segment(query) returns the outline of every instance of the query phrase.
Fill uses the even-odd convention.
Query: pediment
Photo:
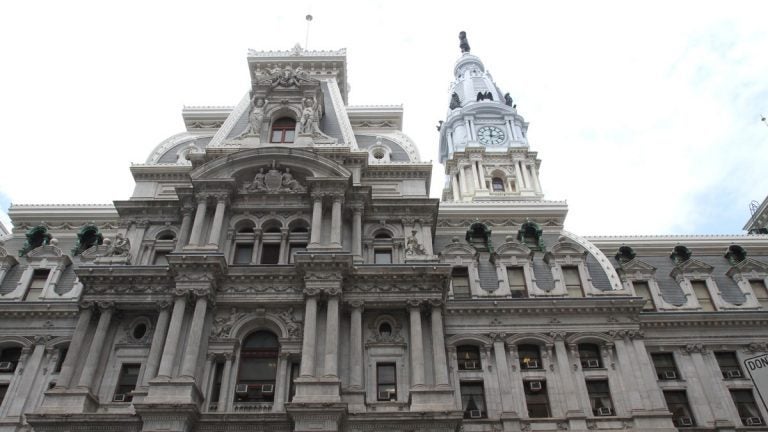
[[[748,273],[768,273],[768,264],[761,262],[751,258],[747,258],[730,268],[726,274],[731,277],[735,273],[747,274]]]
[[[456,242],[448,245],[444,247],[442,251],[440,251],[439,255],[468,255],[475,256],[477,253],[476,249],[469,245],[465,243]]]
[[[633,259],[620,265],[620,269],[626,273],[639,272],[647,273],[651,273],[656,272],[657,268],[645,262],[638,258]]]
[[[296,179],[319,178],[351,179],[351,172],[340,164],[330,159],[307,150],[295,148],[265,147],[244,150],[212,160],[194,169],[189,175],[194,182],[206,181],[237,180],[243,181],[250,176],[252,181],[254,175],[262,168],[266,173],[271,169],[276,169],[282,172],[288,169]]]
[[[564,237],[561,237],[558,242],[551,247],[548,252],[554,255],[586,255],[588,252],[584,247],[579,244],[572,241]]]
[[[532,253],[531,249],[525,245],[516,241],[511,242],[507,242],[501,245],[495,249],[495,255],[502,256],[508,256],[512,255],[517,256],[530,256]]]
[[[691,258],[676,266],[673,271],[669,274],[674,277],[679,274],[699,273],[704,274],[708,274],[712,272],[714,268],[710,265],[696,259]]]

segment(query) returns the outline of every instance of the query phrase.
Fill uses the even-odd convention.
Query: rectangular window
[[[396,363],[377,363],[377,401],[397,401],[397,391],[396,368]]]
[[[735,352],[715,352],[716,359],[724,379],[740,379],[744,377],[737,357]]]
[[[289,401],[292,401],[295,395],[296,390],[295,387],[295,381],[300,375],[300,363],[295,362],[291,364],[290,382],[289,395]]]
[[[131,392],[135,389],[138,379],[139,373],[141,366],[140,364],[123,364],[120,373],[113,401],[116,402],[132,402],[132,396]]]
[[[657,376],[659,380],[676,380],[680,379],[678,371],[674,359],[674,355],[671,353],[652,353],[651,355]]]
[[[392,264],[392,253],[391,249],[374,249],[374,264]]]
[[[307,244],[303,243],[293,243],[295,244],[290,244],[289,249],[289,263],[294,263],[294,255],[298,252],[302,252],[307,250]]]
[[[548,399],[546,383],[545,381],[523,381],[527,409],[529,418],[546,418],[551,417],[550,405]]]
[[[9,373],[13,373],[16,369],[16,367],[20,359],[21,355],[21,347],[8,347],[0,349],[0,374]]]
[[[691,427],[696,425],[687,398],[686,392],[683,390],[676,390],[674,391],[663,391],[668,410],[672,413],[673,424],[677,427]]]
[[[236,244],[235,248],[234,259],[234,264],[250,264],[252,259],[254,249],[253,244]]]
[[[464,345],[457,347],[457,361],[459,370],[481,370],[482,368],[480,357],[480,351],[477,346],[469,345]]]
[[[460,391],[463,411],[464,411],[464,419],[476,419],[485,418],[487,414],[485,403],[483,382],[460,382]]]
[[[707,312],[711,311],[715,311],[715,309],[713,301],[705,281],[703,280],[691,280],[691,286],[696,297],[703,311]]]
[[[279,264],[280,244],[272,244],[266,243],[262,245],[261,264]]]
[[[54,370],[54,374],[60,372],[64,362],[68,353],[68,348],[64,348],[60,350]]]
[[[649,283],[648,281],[634,281],[632,282],[636,295],[646,300],[643,307],[643,311],[655,311],[655,306],[651,295]]]
[[[9,384],[0,384],[0,406],[1,406],[4,400],[4,399],[9,387]]]
[[[527,288],[526,286],[524,272],[522,267],[507,267],[507,274],[512,298],[527,298]]]
[[[27,292],[24,298],[24,301],[38,301],[44,290],[50,271],[49,269],[36,269],[33,273]]]
[[[749,282],[754,294],[756,299],[763,309],[768,309],[768,289],[766,286],[765,281],[761,279],[751,280]]]
[[[577,266],[562,266],[562,270],[564,281],[568,296],[576,298],[584,297],[581,280]]]
[[[737,409],[741,421],[744,426],[759,426],[764,424],[763,420],[751,389],[743,389],[739,390],[733,389],[730,392],[734,403]]]
[[[465,267],[457,267],[452,270],[452,285],[454,297],[456,299],[467,299],[471,298],[471,293],[469,281],[468,269]]]
[[[593,414],[596,416],[611,416],[615,415],[610,393],[609,385],[607,380],[590,380],[585,382],[587,389]]]
[[[153,265],[162,265],[166,266],[168,265],[167,254],[171,251],[166,251],[156,250],[155,253],[153,260]]]
[[[214,364],[214,377],[210,394],[209,399],[211,403],[218,403],[221,388],[224,363],[218,362]],[[217,408],[218,412],[222,410]]]

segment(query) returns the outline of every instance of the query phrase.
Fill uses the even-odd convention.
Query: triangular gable
[[[645,262],[638,258],[636,258],[620,265],[620,269],[626,273],[638,272],[651,273],[656,272],[657,268]]]
[[[735,273],[739,273],[743,274],[755,272],[756,273],[768,273],[768,264],[750,258],[745,259],[729,269],[726,273],[731,278]]]

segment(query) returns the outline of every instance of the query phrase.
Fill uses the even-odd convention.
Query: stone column
[[[554,412],[552,416],[564,416],[570,413],[583,416],[583,411],[579,403],[580,398],[573,396],[579,394],[574,384],[569,363],[568,351],[563,339],[560,335],[556,335],[555,340],[555,350],[556,354],[558,371],[561,382],[560,382],[563,394],[562,399],[565,403],[565,412],[559,414]]]
[[[351,310],[350,331],[350,387],[354,389],[363,389],[363,353],[362,320],[363,302],[359,301],[350,303]]]
[[[197,297],[194,311],[187,338],[187,342],[183,359],[180,376],[190,378],[194,381],[203,333],[210,293],[206,290],[201,290],[195,293]]]
[[[449,382],[446,356],[445,351],[442,312],[442,303],[439,301],[431,301],[431,319],[432,341],[432,347],[433,355],[435,380],[434,381],[437,386],[448,386]]]
[[[353,229],[352,252],[353,257],[357,260],[362,260],[362,218],[363,208],[362,204],[356,204],[353,208]]]
[[[410,348],[411,370],[411,382],[413,387],[424,386],[424,357],[422,331],[421,318],[420,302],[416,300],[408,301],[410,320]]]
[[[531,173],[533,184],[533,186],[536,192],[541,193],[541,188],[535,160],[531,164]]]
[[[145,369],[142,385],[147,386],[150,380],[156,376],[162,354],[162,350],[168,328],[170,317],[170,304],[167,302],[158,302],[159,311],[149,352]]]
[[[328,377],[338,377],[338,347],[339,343],[338,339],[339,331],[339,300],[340,294],[337,290],[336,292],[330,292],[327,300],[326,319],[325,348],[325,360],[324,367],[325,371],[324,375]]]
[[[342,210],[343,196],[340,194],[332,196],[332,210],[331,233],[331,245],[341,247],[341,237],[342,215]]]
[[[78,387],[83,387],[90,391],[101,357],[105,343],[108,330],[110,325],[114,307],[113,303],[104,303],[99,305],[101,311],[101,315],[92,341],[88,353],[78,385]]]
[[[641,374],[641,381],[651,380],[655,380],[656,377],[655,370],[649,361],[644,361],[642,360],[650,358],[644,344],[643,340],[638,336],[633,340],[634,354],[636,359],[640,360],[638,362],[643,369],[644,378]],[[666,408],[666,402],[661,390],[655,381],[651,381],[646,384],[646,386],[648,397],[652,409],[657,410]]]
[[[634,354],[629,351],[628,346],[631,342],[625,332],[616,335],[614,342],[621,372],[620,377],[625,386],[625,395],[629,402],[628,411],[644,409],[641,397],[643,391],[643,387],[642,383],[638,383],[636,379],[637,368],[632,358]],[[622,338],[626,336],[627,342]]]
[[[182,218],[179,234],[176,245],[175,250],[177,252],[181,251],[183,247],[187,245],[189,238],[190,233],[190,229],[192,222],[192,213],[193,209],[188,207],[181,208]]]
[[[513,140],[516,139],[512,130],[511,123],[510,124],[511,120],[509,119],[505,119],[505,124],[507,131],[508,135],[512,141]]]
[[[191,232],[189,244],[193,246],[196,246],[200,244],[201,240],[203,226],[206,214],[207,204],[207,196],[203,195],[197,196],[197,207]]]
[[[80,309],[80,313],[73,336],[72,340],[68,348],[67,355],[62,365],[57,381],[57,387],[64,388],[68,388],[72,379],[75,367],[78,363],[83,347],[84,339],[88,332],[93,311],[92,310],[93,304],[89,302],[84,302],[79,305]]]
[[[226,194],[221,194],[216,196],[217,201],[208,244],[220,247],[219,243],[222,229],[223,229],[223,223],[228,197]]]
[[[514,398],[511,392],[511,380],[507,360],[505,343],[502,339],[496,338],[493,343],[493,347],[494,353],[500,392],[502,412],[511,412],[515,411],[514,402]]]
[[[515,174],[517,185],[517,190],[520,191],[526,188],[526,186],[522,175],[522,171],[520,167],[520,161],[518,160],[514,160],[513,162],[515,170]]]
[[[477,161],[471,161],[470,164],[471,169],[472,173],[473,184],[476,190],[482,189],[482,188],[479,182],[478,173],[476,162]]]
[[[45,349],[46,337],[36,336],[34,348],[24,347],[25,357],[24,362],[20,362],[17,373],[20,374],[16,388],[15,395],[7,394],[5,403],[7,407],[6,416],[20,416],[24,410],[24,406],[32,395],[30,391],[41,367]]]
[[[451,174],[451,178],[452,190],[453,201],[459,201],[460,199],[460,192],[457,174]]]
[[[475,135],[474,135],[472,127],[471,127],[469,118],[465,118],[464,120],[468,138],[468,141],[474,141],[475,139]]]
[[[252,257],[251,262],[253,264],[259,264],[260,260],[261,250],[262,230],[258,228],[254,228],[254,240]]]
[[[460,190],[462,198],[467,196],[468,194],[467,184],[466,179],[465,167],[463,165],[459,165],[458,170],[459,168],[459,176]]]
[[[161,359],[160,365],[157,376],[167,378],[171,378],[176,358],[176,354],[186,307],[186,296],[180,293],[177,293],[166,338]]]
[[[230,387],[231,377],[231,370],[233,357],[233,353],[224,353],[224,360],[225,360],[222,372],[217,411],[220,412],[226,412],[228,409],[228,400],[231,395]]]
[[[487,188],[485,180],[485,173],[482,162],[478,160],[476,163],[477,163],[478,176],[479,183],[480,181],[480,189],[485,190],[487,190]]]
[[[323,210],[322,208],[323,204],[323,195],[319,193],[312,193],[313,205],[313,209],[311,230],[310,237],[310,246],[314,246],[316,247],[320,245],[321,237],[321,233]]]
[[[279,256],[278,264],[284,264],[288,263],[289,259],[289,246],[288,242],[289,236],[289,228],[281,228],[281,236]]]
[[[525,162],[522,162],[522,167],[523,177],[524,177],[527,188],[528,189],[533,189],[533,187],[530,176],[529,171],[529,167],[527,161],[523,161]]]
[[[279,352],[276,377],[276,382],[272,412],[284,412],[285,396],[289,387],[287,379],[289,363],[289,353],[283,352]]]
[[[302,355],[300,369],[300,377],[313,377],[315,374],[315,354],[317,315],[317,291],[313,290],[305,289],[306,301],[304,319],[304,326],[302,346]]]

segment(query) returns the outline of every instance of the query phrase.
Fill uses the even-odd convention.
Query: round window
[[[144,323],[138,323],[138,324],[134,326],[132,334],[134,338],[134,339],[139,340],[143,338],[146,334],[147,330],[147,325]]]
[[[378,160],[384,159],[384,158],[386,154],[384,150],[379,148],[380,149],[374,149],[372,153],[374,158]]]

